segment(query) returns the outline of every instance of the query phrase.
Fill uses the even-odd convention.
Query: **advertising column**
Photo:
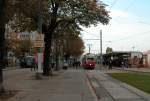
[[[40,75],[43,71],[43,68],[42,70],[43,66],[43,54],[44,40],[44,35],[42,34],[37,34],[35,45],[36,49],[37,49],[36,58],[37,63],[38,67],[38,71],[37,71]]]

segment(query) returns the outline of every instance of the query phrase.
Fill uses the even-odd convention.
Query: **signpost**
[[[42,52],[44,45],[44,34],[37,34],[37,36],[35,42],[34,47],[37,48],[38,52],[37,50],[38,54],[37,52],[37,57],[36,57],[38,61],[37,60],[38,68],[38,73],[42,73],[43,69],[41,68],[43,67],[42,63],[43,55],[42,56],[43,52],[42,54],[43,50]]]
[[[35,42],[34,47],[39,48],[45,47],[44,46],[44,34],[37,34]]]

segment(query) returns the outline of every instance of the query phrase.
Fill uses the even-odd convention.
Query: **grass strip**
[[[133,86],[141,90],[150,94],[150,75],[146,75],[138,73],[111,73],[110,75],[116,79],[117,79],[128,84]]]

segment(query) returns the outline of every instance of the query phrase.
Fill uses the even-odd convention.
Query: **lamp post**
[[[100,63],[102,66],[102,30],[100,30]]]

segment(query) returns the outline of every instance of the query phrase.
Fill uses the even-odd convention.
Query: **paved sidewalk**
[[[84,70],[80,70],[68,69],[70,70],[63,71],[55,74],[54,76],[50,77],[46,77],[41,80],[38,80],[34,79],[34,75],[28,70],[18,70],[19,74],[11,77],[11,72],[8,77],[7,74],[5,74],[7,78],[6,79],[4,83],[6,88],[9,89],[15,90],[19,90],[19,93],[15,96],[9,99],[8,101],[96,101],[96,98],[91,90],[87,79],[84,73]],[[17,72],[17,70],[15,71],[11,71],[13,72]]]
[[[130,86],[115,79],[114,79],[107,74],[103,71],[87,71],[87,74],[95,90],[97,95],[100,99],[99,101],[150,101],[150,94],[148,94],[131,86]],[[116,70],[112,70],[113,72]],[[116,72],[118,72],[117,70]]]

